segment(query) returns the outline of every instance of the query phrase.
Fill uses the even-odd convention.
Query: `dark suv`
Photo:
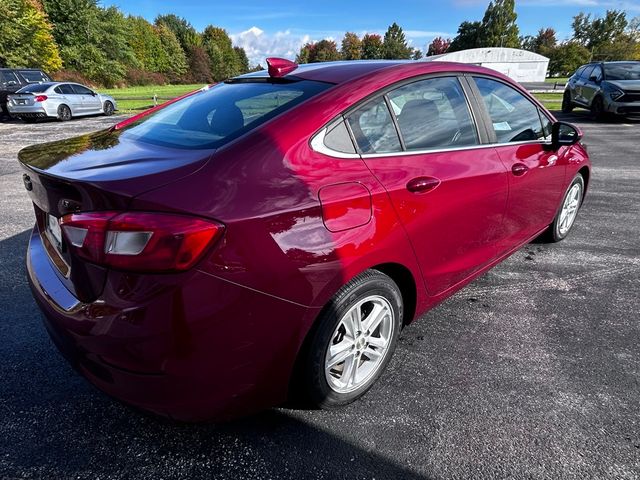
[[[580,67],[568,81],[563,97],[562,110],[565,113],[571,112],[574,107],[589,108],[594,118],[602,118],[608,114],[625,115],[640,115],[640,61],[620,61],[618,62],[603,62],[591,63]]]
[[[24,86],[35,83],[49,82],[53,80],[45,73],[41,70],[37,69],[20,69],[0,68],[0,119],[9,118],[9,114],[7,108],[7,95],[15,92]]]

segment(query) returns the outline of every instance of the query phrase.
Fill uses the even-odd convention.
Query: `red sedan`
[[[389,362],[403,327],[540,234],[555,242],[565,238],[574,222],[590,178],[590,163],[577,128],[559,121],[515,82],[493,71],[469,65],[433,62],[341,62],[299,66],[282,59],[269,59],[269,71],[245,75],[195,93],[119,127],[76,138],[28,147],[20,152],[24,183],[34,204],[36,220],[27,255],[28,273],[34,296],[43,311],[47,330],[65,357],[96,387],[130,404],[174,418],[189,420],[230,417],[282,403],[294,391],[319,407],[335,407],[355,400],[369,389]]]

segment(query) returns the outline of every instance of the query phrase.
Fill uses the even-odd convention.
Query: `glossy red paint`
[[[491,75],[530,95],[504,76],[476,66],[434,62],[340,62],[336,64],[300,66],[291,77],[332,83],[336,85],[215,151],[174,151],[120,139],[118,131],[65,146],[46,145],[20,155],[27,175],[33,178],[31,197],[39,213],[28,253],[29,279],[52,338],[71,362],[93,383],[106,392],[129,403],[179,419],[192,420],[233,416],[278,404],[286,398],[297,355],[318,314],[340,287],[368,268],[378,268],[403,281],[406,324],[465,285],[543,230],[552,220],[564,189],[578,170],[589,171],[588,154],[579,144],[550,153],[540,145],[497,146],[488,144],[462,150],[365,158],[343,158],[314,150],[309,140],[335,117],[382,88],[413,77],[444,72]],[[64,279],[52,265],[42,246],[45,212],[65,215],[64,198],[77,203],[70,206],[82,211],[119,210],[187,214],[222,223],[225,234],[191,270],[167,274],[135,273],[122,269],[104,269],[70,258],[72,272],[85,271],[78,279]],[[63,149],[67,154],[43,169],[41,159]],[[87,294],[79,285],[81,278],[90,279],[94,287]],[[514,164],[528,167],[522,175],[513,175]],[[84,162],[92,168],[90,175],[79,166]],[[139,159],[126,166],[127,156]],[[161,161],[174,155],[177,162]]]

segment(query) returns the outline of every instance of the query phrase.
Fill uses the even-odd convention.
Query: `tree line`
[[[10,67],[38,67],[55,74],[56,78],[104,86],[176,83],[210,83],[250,71],[249,62],[244,49],[234,46],[225,29],[209,25],[200,33],[185,19],[172,14],[157,16],[152,24],[142,17],[125,15],[116,7],[101,7],[96,0],[0,0],[0,65]]]
[[[602,19],[582,12],[573,17],[572,25],[573,33],[571,38],[565,41],[558,41],[556,31],[552,28],[542,28],[534,36],[520,36],[514,0],[495,0],[490,2],[481,21],[462,21],[453,39],[437,37],[428,45],[426,53],[409,46],[402,28],[395,23],[390,26],[383,37],[376,34],[366,34],[361,38],[353,32],[346,32],[339,47],[335,41],[326,39],[305,44],[296,57],[297,63],[306,63],[339,60],[376,59],[415,59],[474,48],[497,47],[520,48],[549,57],[549,73],[553,76],[569,75],[581,65],[593,60],[640,60],[640,17],[628,20],[625,12],[620,10],[608,10]]]

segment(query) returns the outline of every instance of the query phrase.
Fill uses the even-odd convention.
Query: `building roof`
[[[521,63],[536,62],[549,62],[548,58],[531,51],[511,48],[495,47],[488,47],[484,48],[477,48],[453,52],[427,57],[423,61],[453,61],[467,63],[506,63],[517,62]]]

